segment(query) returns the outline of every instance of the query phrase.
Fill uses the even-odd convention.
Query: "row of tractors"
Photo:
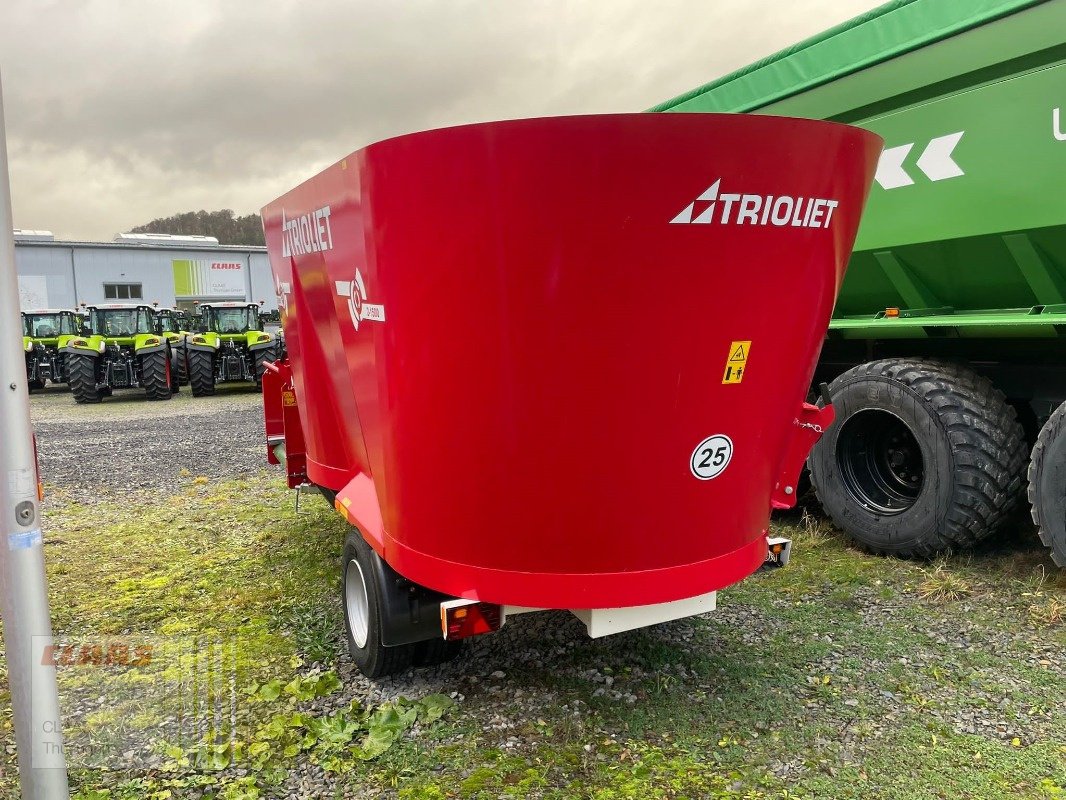
[[[68,385],[77,403],[97,403],[117,389],[143,389],[149,400],[165,400],[188,384],[194,397],[213,395],[217,383],[248,382],[260,387],[265,365],[283,355],[283,340],[264,330],[258,305],[240,302],[198,304],[195,313],[143,304],[112,304],[85,306],[83,310],[51,309],[23,311],[23,338],[29,391],[44,389],[47,383]]]

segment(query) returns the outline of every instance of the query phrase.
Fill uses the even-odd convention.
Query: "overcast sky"
[[[109,239],[117,232],[178,211],[229,208],[241,214],[254,211],[331,162],[368,143],[395,134],[453,124],[514,117],[642,110],[880,4],[871,0],[434,0],[0,0],[0,68],[3,72],[15,227],[52,230],[63,238]]]

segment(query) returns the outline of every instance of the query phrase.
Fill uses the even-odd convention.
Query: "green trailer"
[[[828,381],[839,416],[812,454],[808,465],[817,496],[837,527],[874,552],[927,557],[971,546],[997,532],[1027,503],[1057,564],[1066,564],[1066,286],[1066,0],[898,0],[651,109],[666,112],[741,112],[818,118],[863,126],[883,136],[886,144],[814,382]]]

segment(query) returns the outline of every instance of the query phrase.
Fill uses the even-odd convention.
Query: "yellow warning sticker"
[[[725,366],[722,384],[741,384],[746,370],[746,363],[750,354],[751,341],[733,341],[730,345]]]

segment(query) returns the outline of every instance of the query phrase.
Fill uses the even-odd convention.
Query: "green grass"
[[[205,785],[220,797],[257,797],[304,757],[326,765],[339,792],[356,787],[411,798],[758,798],[1066,798],[1066,683],[1046,654],[1066,652],[1066,580],[1038,549],[1022,547],[929,565],[872,557],[850,549],[816,523],[786,527],[796,544],[790,568],[755,577],[719,595],[721,613],[594,641],[534,627],[521,646],[546,654],[540,664],[525,663],[501,648],[490,663],[508,673],[495,692],[485,682],[452,686],[467,695],[458,707],[414,736],[404,733],[416,715],[410,708],[313,712],[313,697],[337,692],[327,673],[307,673],[312,661],[327,670],[337,662],[340,637],[337,568],[344,525],[325,503],[307,497],[297,516],[290,495],[273,475],[242,481],[190,483],[175,496],[85,507],[50,499],[45,526],[53,613],[57,634],[89,640],[117,637],[156,645],[153,663],[139,670],[61,669],[65,703],[104,694],[111,700],[74,720],[74,738],[105,745],[121,735],[153,730],[165,705],[145,689],[174,682],[206,652],[220,653],[216,668],[240,687],[263,687],[239,701],[239,753],[225,748],[197,761],[188,748],[170,750],[154,770],[80,770],[71,777],[84,798],[178,797]],[[390,729],[387,747],[368,761],[364,736],[371,713],[408,721]],[[615,689],[637,697],[632,704],[596,694],[591,669],[612,677]],[[16,797],[12,755],[5,754],[0,789]],[[252,770],[244,779],[211,768],[236,761]],[[0,725],[11,740],[10,707],[0,697]],[[993,720],[993,726],[964,730],[968,714]],[[269,724],[287,732],[279,740],[263,733]],[[531,713],[514,692],[538,699]],[[500,718],[514,724],[503,730],[489,724]]]

